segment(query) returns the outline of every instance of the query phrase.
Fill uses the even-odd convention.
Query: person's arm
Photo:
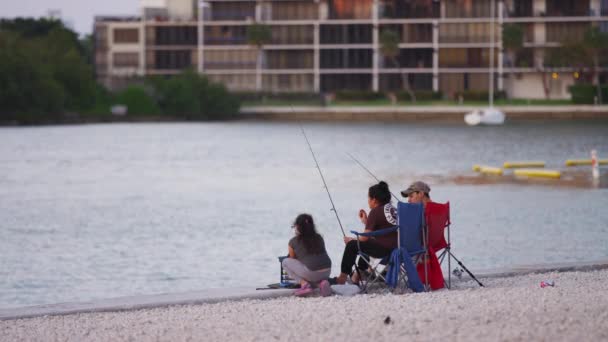
[[[358,215],[360,219],[364,226],[368,226],[367,225],[368,216],[365,210],[361,209],[360,210]]]
[[[289,258],[293,258],[296,259],[296,255],[294,250],[289,244],[288,246],[288,254]]]
[[[363,232],[364,233],[368,233],[373,231],[374,230],[370,228],[374,226],[374,219],[369,217],[368,216],[366,212],[362,209],[359,212],[359,217],[362,223],[366,226]],[[356,238],[349,237],[345,237],[343,242],[347,243],[352,240],[356,240]],[[369,237],[361,236],[359,236],[359,241],[365,241],[369,240]]]

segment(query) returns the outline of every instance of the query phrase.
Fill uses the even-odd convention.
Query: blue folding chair
[[[361,290],[364,291],[376,282],[381,280],[394,289],[401,283],[409,287],[416,292],[420,292],[425,290],[424,286],[420,280],[414,262],[411,258],[418,258],[422,256],[426,256],[426,249],[423,244],[424,230],[424,208],[422,204],[414,204],[399,202],[397,207],[398,215],[398,221],[397,226],[368,233],[360,233],[355,231],[351,231],[357,238],[359,244],[359,236],[371,237],[375,237],[397,231],[398,233],[398,247],[392,251],[390,255],[384,258],[379,262],[373,263],[370,257],[364,253],[359,249],[358,256],[364,260],[369,266],[372,272],[371,276],[366,279],[361,277],[360,284]],[[379,269],[380,265],[388,265],[388,271],[385,276]],[[425,279],[426,277],[426,265],[425,267]],[[358,272],[362,271],[357,269]]]
[[[427,255],[427,249],[424,243],[426,239],[424,212],[424,207],[422,203],[415,204],[399,202],[397,207],[398,213],[398,247],[391,254],[388,266],[388,271],[386,275],[386,282],[389,287],[397,288],[400,283],[410,288],[415,292],[420,292],[425,291],[425,287],[421,281],[416,268],[416,263],[421,257],[426,259]],[[424,260],[425,270],[425,279],[428,278],[427,273],[426,260]]]

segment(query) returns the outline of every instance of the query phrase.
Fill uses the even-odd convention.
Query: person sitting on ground
[[[359,212],[359,217],[361,221],[365,226],[364,232],[371,232],[395,226],[397,224],[395,207],[390,202],[391,196],[387,182],[380,181],[379,183],[370,187],[368,191],[368,204],[371,210],[368,215],[362,208]],[[393,249],[397,247],[397,232],[393,232],[373,238],[359,236],[360,247],[363,253],[375,258],[382,258],[389,255]],[[352,273],[352,269],[355,264],[358,252],[357,238],[344,237],[345,246],[341,266],[341,272],[336,280],[337,284],[343,284],[346,282],[348,275]],[[360,258],[358,265],[359,270],[366,270],[368,266],[365,261]],[[359,279],[357,272],[355,272],[351,279],[353,283],[358,283]]]
[[[327,280],[331,271],[331,261],[326,251],[323,237],[316,231],[314,222],[312,216],[308,214],[299,214],[291,227],[295,229],[295,236],[289,241],[288,245],[289,257],[283,260],[282,265],[289,276],[300,283],[301,287],[293,293],[297,296],[305,296],[313,292],[313,287],[319,287],[319,291],[322,296],[328,296],[332,294],[330,285]]]
[[[415,181],[405,190],[401,191],[401,195],[405,198],[407,198],[409,203],[422,203],[426,208],[426,204],[431,201],[429,193],[431,189],[427,184],[421,181]]]

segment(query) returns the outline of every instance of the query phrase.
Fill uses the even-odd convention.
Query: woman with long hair
[[[396,215],[396,209],[391,203],[391,194],[387,183],[382,181],[370,187],[368,191],[368,203],[370,210],[369,214],[362,209],[359,212],[359,217],[361,221],[365,226],[364,232],[366,233],[392,227],[397,224]],[[374,258],[382,258],[389,255],[393,249],[397,247],[397,233],[393,232],[388,234],[379,236],[374,238],[359,236],[359,243],[362,252]],[[339,284],[344,284],[351,273],[356,260],[359,249],[357,243],[357,239],[350,237],[344,237],[345,247],[341,264],[341,272],[335,281]],[[359,269],[366,270],[367,266],[364,260],[360,259],[358,265]],[[354,284],[359,282],[358,275],[356,271],[351,280]]]
[[[312,216],[308,214],[299,214],[291,227],[294,229],[295,236],[288,242],[289,257],[283,260],[282,264],[288,275],[300,283],[301,287],[295,293],[296,296],[305,296],[313,292],[313,288],[318,286],[320,294],[323,296],[331,295],[331,288],[328,279],[331,269],[331,261],[326,251],[323,237],[316,231],[314,222]]]

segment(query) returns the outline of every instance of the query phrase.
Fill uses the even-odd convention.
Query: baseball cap
[[[401,195],[404,197],[408,197],[410,193],[417,192],[430,193],[430,187],[425,183],[421,181],[416,181],[411,184],[406,190],[401,191]]]

